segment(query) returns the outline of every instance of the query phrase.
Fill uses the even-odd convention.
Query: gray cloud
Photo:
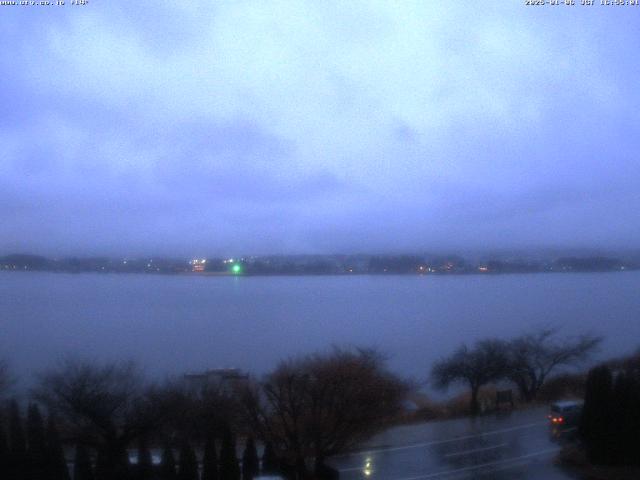
[[[579,7],[570,12],[526,9],[521,5],[446,6],[421,2],[269,2],[228,2],[211,6],[211,2],[114,2],[48,13],[6,8],[0,21],[8,47],[0,51],[3,87],[0,91],[0,177],[1,251],[128,253],[132,251],[181,254],[226,252],[423,250],[456,247],[503,247],[534,244],[633,246],[640,240],[640,227],[635,220],[638,206],[637,126],[640,95],[630,80],[640,74],[640,63],[631,49],[607,47],[593,38],[607,38],[611,45],[634,45],[640,38],[629,12],[600,10],[596,16]]]

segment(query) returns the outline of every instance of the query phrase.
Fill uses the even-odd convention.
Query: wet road
[[[433,479],[452,480],[456,479],[541,480],[566,480],[575,478],[554,465],[553,459],[561,446],[550,438],[545,408],[505,414],[488,416],[475,419],[462,419],[427,423],[393,428],[371,440],[364,451],[332,458],[331,464],[340,470],[340,480],[423,480]]]

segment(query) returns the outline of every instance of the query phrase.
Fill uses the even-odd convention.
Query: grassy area
[[[470,394],[467,392],[460,393],[450,398],[440,401],[434,401],[427,395],[421,392],[416,392],[411,394],[409,400],[415,406],[415,410],[405,415],[402,420],[407,423],[458,418],[469,416],[469,408]],[[493,386],[489,386],[481,390],[479,397],[481,409],[480,414],[488,414],[496,412],[495,400],[496,398],[496,388]],[[548,406],[550,402],[546,397],[530,403],[521,402],[517,398],[517,392],[514,391],[514,410],[523,410],[531,408],[538,408],[544,406]],[[507,410],[511,408],[508,404],[504,404],[499,407],[503,410]],[[572,396],[564,395],[558,398],[573,398]]]
[[[407,422],[424,421],[457,418],[469,416],[469,406],[470,394],[466,390],[454,396],[440,401],[435,401],[423,392],[413,392],[409,397],[409,401],[415,406],[415,410],[406,415],[403,420]],[[586,373],[569,373],[565,372],[548,379],[539,392],[536,400],[529,403],[519,401],[517,389],[512,388],[514,399],[514,409],[518,410],[548,406],[551,402],[563,399],[572,399],[583,398]],[[495,412],[496,391],[505,387],[499,388],[494,385],[487,385],[480,390],[479,399],[481,414]],[[501,408],[508,409],[509,405],[502,405]]]

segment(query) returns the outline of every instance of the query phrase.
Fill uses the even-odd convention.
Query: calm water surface
[[[507,337],[541,325],[559,325],[567,335],[589,330],[607,336],[600,356],[623,354],[640,346],[640,272],[593,274],[544,274],[488,276],[219,277],[89,274],[17,273],[1,272],[0,277],[0,357],[8,357],[15,373],[24,378],[70,352],[103,359],[131,358],[139,361],[149,373],[177,373],[200,369],[233,366],[261,374],[286,356],[326,348],[332,344],[378,346],[390,355],[394,370],[424,381],[431,363],[460,344],[487,336]]]

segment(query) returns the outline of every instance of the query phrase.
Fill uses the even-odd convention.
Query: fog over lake
[[[487,336],[509,337],[540,326],[558,326],[566,336],[587,331],[603,334],[606,338],[599,357],[623,354],[640,347],[640,272],[579,274],[428,276],[217,277],[95,274],[0,273],[0,355],[9,358],[13,372],[23,380],[68,353],[102,359],[135,359],[152,375],[173,374],[219,367],[240,367],[259,375],[289,355],[325,349],[333,344],[376,346],[390,355],[390,367],[403,374],[425,381],[431,362],[463,343]]]

